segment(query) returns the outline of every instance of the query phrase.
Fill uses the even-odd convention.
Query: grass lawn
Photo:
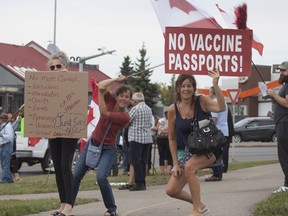
[[[288,214],[288,201],[287,196],[288,198],[288,192],[285,191],[285,192],[274,194],[273,194],[270,196],[265,200],[255,206],[253,210],[254,216],[287,216]]]

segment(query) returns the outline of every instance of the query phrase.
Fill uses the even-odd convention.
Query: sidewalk
[[[273,142],[256,142],[250,141],[252,142],[247,142],[235,143],[231,143],[231,146],[235,145],[233,146],[237,147],[277,147],[277,143]]]
[[[250,209],[253,205],[263,200],[270,195],[273,191],[283,184],[283,175],[279,164],[268,165],[249,168],[229,172],[223,176],[222,182],[205,182],[204,177],[200,177],[201,191],[202,200],[210,210],[209,216],[252,216]],[[117,189],[113,190],[118,208],[118,212],[122,216],[131,216],[135,215],[144,216],[148,215],[159,216],[188,216],[191,212],[191,205],[187,203],[168,197],[165,193],[165,185],[148,187],[146,191],[133,192],[127,191],[121,191]],[[73,213],[77,216],[102,216],[106,210],[101,199],[101,195],[99,190],[80,192],[78,197],[90,197],[99,199],[100,202],[93,203],[77,206],[75,206]],[[37,199],[42,198],[59,197],[55,192],[50,194],[31,194],[12,196],[1,196],[0,199]],[[31,215],[29,216],[48,216],[54,211],[50,211]]]

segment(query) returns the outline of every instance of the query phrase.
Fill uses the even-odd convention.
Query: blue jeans
[[[10,171],[10,167],[11,155],[13,151],[13,145],[12,143],[8,143],[10,144],[6,144],[3,148],[0,148],[0,152],[1,166],[2,170],[1,177],[0,181],[4,183],[11,183],[13,182],[13,178]]]
[[[101,156],[96,173],[96,179],[100,189],[105,206],[109,212],[116,212],[117,208],[111,186],[108,180],[108,173],[110,172],[112,165],[114,161],[117,156],[117,150],[116,145],[110,146],[105,146],[104,144],[101,154]],[[73,174],[73,180],[74,178],[73,186],[72,205],[73,207],[78,193],[81,181],[86,173],[90,169],[86,165],[86,155],[88,147],[88,141],[76,162]]]

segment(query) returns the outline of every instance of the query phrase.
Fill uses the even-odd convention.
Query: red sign
[[[239,89],[227,89],[227,92],[233,106],[234,104],[235,106],[236,101],[237,101],[241,90]]]
[[[185,28],[187,27],[166,27],[165,40],[165,73],[172,73],[202,75],[207,75],[209,71],[218,68],[221,76],[250,76],[251,72],[251,66],[252,50],[251,52],[253,34],[252,30],[213,29]]]

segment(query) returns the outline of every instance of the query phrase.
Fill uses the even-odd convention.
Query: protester
[[[118,131],[128,125],[130,120],[129,113],[125,111],[130,102],[132,94],[132,91],[130,87],[126,85],[122,85],[117,88],[113,96],[106,88],[113,83],[122,81],[126,78],[123,76],[119,76],[118,78],[105,80],[101,81],[98,85],[98,102],[100,113],[100,118],[91,137],[91,142],[96,145],[101,143],[108,126],[111,122],[111,126],[105,138],[96,174],[97,183],[99,186],[105,206],[107,209],[103,216],[114,216],[118,215],[116,212],[117,208],[113,194],[112,189],[108,180],[108,174],[117,155],[116,138]],[[80,156],[77,161],[76,166],[73,173],[74,179],[72,203],[74,205],[79,189],[80,184],[85,174],[90,169],[86,164],[86,156],[88,147],[90,142],[88,142],[80,154]]]
[[[128,190],[135,191],[146,190],[146,174],[147,172],[146,167],[148,163],[149,153],[150,149],[149,148],[153,142],[151,132],[151,128],[153,125],[151,121],[152,117],[152,111],[150,107],[146,105],[143,93],[139,92],[133,93],[132,99],[136,105],[129,111],[130,119],[130,123],[128,133],[129,149],[130,147],[129,156],[131,159],[131,163],[134,169],[135,184]]]
[[[157,144],[159,156],[159,163],[161,174],[161,175],[165,175],[166,173],[170,174],[172,167],[173,164],[169,146],[168,135],[168,111],[165,111],[164,113],[164,117],[159,119],[156,126],[157,134]]]
[[[284,185],[279,187],[280,188],[272,192],[275,193],[283,192],[288,190],[288,141],[287,137],[288,131],[288,61],[283,61],[278,68],[280,71],[279,84],[283,85],[282,86],[278,94],[274,90],[270,89],[267,90],[267,94],[272,97],[272,100],[275,104],[274,120],[276,125],[277,144],[278,152],[278,156],[281,167],[284,174]]]
[[[227,149],[229,149],[230,141],[229,137],[228,118],[228,107],[226,103],[225,102],[226,108],[226,110],[218,113],[212,112],[211,113],[212,118],[215,123],[216,127],[220,130],[221,130],[223,134],[226,138],[226,143],[223,145],[222,150],[225,148],[225,154],[228,154]],[[223,174],[222,165],[222,157],[220,157],[218,163],[212,167],[213,173],[211,177],[205,178],[206,183],[207,182],[218,181],[222,181]],[[209,96],[212,100],[216,100],[216,94],[213,86],[211,87],[210,88]],[[223,153],[222,155],[224,155],[224,150]]]
[[[7,113],[2,112],[0,116],[0,155],[1,165],[2,171],[0,179],[0,183],[14,183],[13,178],[11,174],[10,169],[11,155],[13,151],[14,135],[14,131],[12,126],[10,122],[6,122],[8,121],[8,117]]]
[[[211,71],[207,73],[213,80],[217,101],[214,101],[210,98],[206,96],[196,96],[196,81],[193,75],[187,75],[185,74],[179,75],[175,85],[176,97],[176,103],[171,105],[168,110],[168,126],[169,134],[168,136],[170,149],[173,161],[172,175],[166,187],[166,193],[170,196],[193,204],[192,212],[191,216],[201,216],[208,211],[203,202],[201,202],[200,195],[200,186],[197,171],[200,169],[211,166],[221,155],[221,151],[220,149],[214,152],[201,155],[192,155],[185,147],[187,144],[187,138],[190,133],[191,123],[193,122],[196,108],[197,106],[197,119],[198,121],[209,118],[210,114],[209,112],[220,112],[225,110],[225,100],[221,91],[218,85],[219,78],[220,76],[218,71]],[[177,148],[185,148],[184,155],[179,159],[177,153]],[[188,183],[190,193],[182,189]]]
[[[49,139],[49,147],[51,151],[51,156],[55,170],[55,176],[59,195],[61,204],[58,210],[51,214],[54,216],[59,215],[63,216],[67,215],[71,215],[72,211],[72,189],[73,185],[72,166],[71,166],[73,159],[76,147],[78,140],[77,138],[63,138],[59,137],[57,138],[53,138]],[[64,73],[68,71],[67,68],[69,61],[67,56],[64,52],[60,51],[53,54],[49,57],[48,64],[50,70],[54,72]]]

